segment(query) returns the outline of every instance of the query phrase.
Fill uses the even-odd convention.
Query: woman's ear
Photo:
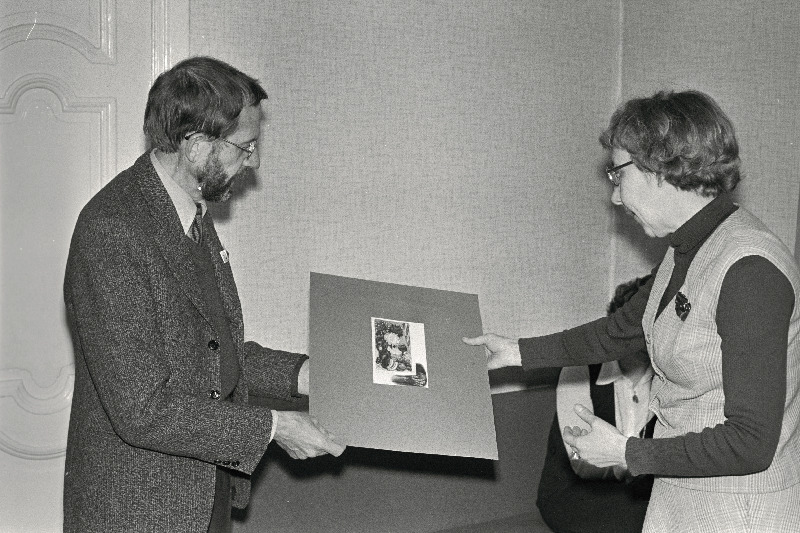
[[[656,173],[652,172],[646,172],[646,175],[656,183],[657,187],[661,187],[666,183],[667,183],[663,175],[661,174]]]

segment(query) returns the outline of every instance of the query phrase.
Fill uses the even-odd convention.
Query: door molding
[[[13,80],[0,98],[0,123],[11,123],[23,119],[26,94],[32,91],[47,91],[46,98],[53,106],[56,117],[68,114],[93,115],[99,143],[98,166],[93,171],[100,179],[91,188],[97,191],[116,174],[116,148],[117,100],[113,97],[85,97],[77,95],[67,82],[52,74],[31,73]],[[116,63],[116,0],[96,0],[99,4],[100,20],[92,20],[99,24],[100,44],[95,46],[81,31],[79,24],[55,12],[37,11],[22,11],[0,18],[0,50],[14,43],[32,39],[52,40],[78,51],[92,63]],[[51,417],[68,417],[74,385],[74,363],[62,366],[57,377],[50,385],[40,386],[32,372],[24,368],[0,368],[0,401],[11,400],[21,409],[32,416],[33,425],[38,427]],[[189,54],[189,0],[151,0],[152,60],[151,83],[159,74]],[[36,461],[64,457],[66,449],[66,433],[46,445],[32,431],[0,431],[0,451],[19,458]]]
[[[38,39],[55,41],[76,50],[92,63],[101,64],[116,64],[116,0],[96,0],[99,4],[90,28],[80,28],[78,23],[68,15],[54,10],[20,11],[2,17],[3,26],[0,30],[0,50],[16,43]],[[92,43],[91,29],[99,32],[99,43]]]

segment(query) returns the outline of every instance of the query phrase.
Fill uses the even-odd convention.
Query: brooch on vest
[[[685,321],[691,309],[691,304],[686,296],[682,292],[678,292],[676,296],[675,303],[675,308],[677,316],[682,320],[680,321]]]

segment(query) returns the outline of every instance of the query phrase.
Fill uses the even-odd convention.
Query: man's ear
[[[194,134],[183,140],[181,144],[181,150],[183,153],[184,158],[193,164],[203,163],[210,153],[212,148],[212,145],[209,139],[203,134]]]

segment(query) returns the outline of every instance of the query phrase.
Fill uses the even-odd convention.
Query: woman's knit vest
[[[648,348],[656,375],[653,382],[650,408],[658,417],[654,438],[665,438],[679,436],[723,423],[725,398],[723,394],[721,341],[716,328],[716,311],[723,279],[732,265],[743,257],[757,255],[768,259],[788,278],[795,292],[795,304],[789,327],[787,363],[787,391],[780,439],[772,464],[764,471],[748,475],[687,478],[661,478],[667,482],[694,489],[718,492],[747,493],[777,491],[800,482],[800,336],[800,275],[797,264],[785,245],[749,212],[740,207],[712,233],[694,258],[679,293],[687,298],[692,308],[683,321],[676,311],[674,298],[656,320],[657,308],[671,276],[674,264],[672,249],[668,250],[656,277],[642,323]]]

